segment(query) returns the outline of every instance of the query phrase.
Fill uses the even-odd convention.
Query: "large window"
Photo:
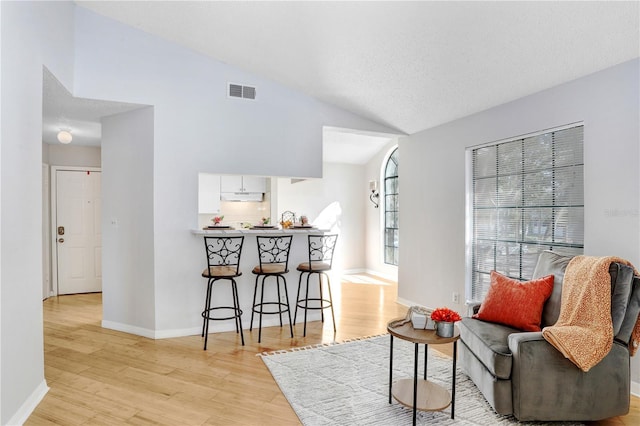
[[[515,279],[526,280],[531,278],[539,253],[544,250],[552,250],[560,253],[579,254],[583,253],[584,229],[583,175],[583,126],[579,125],[470,150],[470,187],[472,194],[469,211],[470,246],[468,264],[467,299],[481,302],[490,284],[490,271],[494,270]]]
[[[399,243],[399,224],[398,217],[399,209],[398,196],[399,190],[398,167],[398,151],[396,147],[390,156],[386,164],[384,174],[384,236],[384,262],[388,264],[398,265]]]

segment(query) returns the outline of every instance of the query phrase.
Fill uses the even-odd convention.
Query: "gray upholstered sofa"
[[[541,332],[523,332],[507,326],[486,322],[469,317],[463,318],[459,325],[461,339],[460,352],[460,364],[462,369],[474,382],[497,413],[508,415],[513,414],[519,421],[550,421],[573,420],[578,421],[599,420],[628,413],[630,400],[630,354],[628,348],[634,326],[640,310],[640,278],[634,277],[632,268],[613,262],[609,271],[612,278],[612,302],[611,307],[615,338],[611,350],[605,358],[587,372],[583,372],[544,339]],[[553,325],[559,317],[562,286],[565,269],[571,258],[547,251],[540,255],[532,278],[539,278],[551,274],[555,275],[553,293],[544,305],[541,326]]]

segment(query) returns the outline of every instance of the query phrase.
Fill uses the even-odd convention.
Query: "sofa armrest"
[[[513,356],[512,383],[513,413],[520,421],[535,420],[598,420],[617,415],[611,413],[628,411],[630,378],[629,359],[629,351],[622,345],[614,343],[610,352],[601,362],[585,373],[565,357],[544,339],[541,332],[524,332],[511,334],[508,339],[509,348]]]
[[[478,313],[479,310],[481,305],[481,302],[468,302],[466,303],[467,307],[467,316],[471,317],[474,314]]]

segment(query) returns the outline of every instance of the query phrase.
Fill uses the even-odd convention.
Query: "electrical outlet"
[[[284,294],[283,293],[280,297],[280,302],[282,303],[286,303],[286,299]]]
[[[460,296],[458,292],[453,292],[452,295],[452,302],[458,304],[459,304],[460,300]]]

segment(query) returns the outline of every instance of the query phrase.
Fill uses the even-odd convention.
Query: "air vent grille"
[[[256,99],[256,89],[255,87],[238,84],[232,83],[228,83],[228,96],[234,98],[238,98],[254,100]]]

